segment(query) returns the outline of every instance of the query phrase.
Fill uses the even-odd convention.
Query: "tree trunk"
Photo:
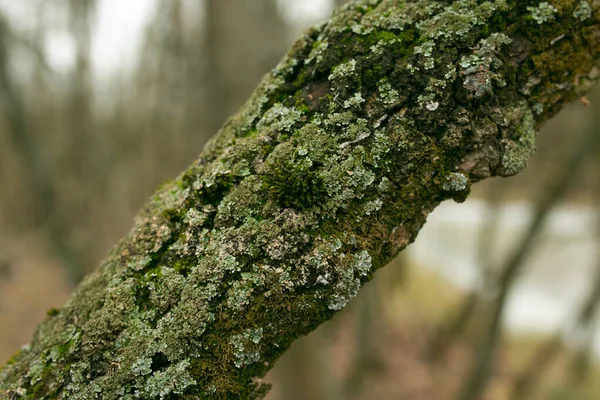
[[[144,399],[184,398],[255,399],[268,391],[260,380],[296,338],[303,336],[344,307],[371,276],[416,237],[428,214],[444,199],[464,200],[472,183],[493,175],[512,175],[524,168],[533,149],[536,128],[560,109],[562,104],[586,92],[600,75],[600,0],[582,1],[555,0],[528,7],[529,2],[505,1],[354,0],[325,24],[311,30],[297,42],[278,67],[268,74],[240,112],[229,120],[204,149],[195,163],[175,180],[161,187],[137,216],[133,230],[113,250],[100,269],[86,278],[62,310],[51,310],[31,341],[0,372],[0,392],[9,398]]]

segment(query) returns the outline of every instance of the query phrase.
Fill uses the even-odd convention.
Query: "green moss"
[[[52,307],[46,311],[46,315],[50,317],[52,317],[56,316],[60,313],[60,309],[59,309]]]
[[[386,43],[390,43],[396,41],[401,41],[410,37],[407,35],[401,36],[394,32],[384,30],[380,30],[374,32],[368,36],[367,45],[372,46],[381,42]]]
[[[279,205],[283,207],[292,207],[300,210],[311,207],[319,202],[321,197],[325,192],[323,179],[313,163],[308,156],[300,158],[294,157],[292,158],[279,160],[268,173],[263,176],[263,188],[269,191]]]
[[[174,208],[170,208],[165,210],[161,213],[162,217],[172,222],[178,222],[182,220],[184,218],[185,214],[183,214],[182,210]]]
[[[174,262],[173,261],[172,267],[176,272],[182,275],[187,276],[187,275],[191,270],[193,268],[197,265],[197,260],[195,257],[191,257],[187,259],[179,259]]]

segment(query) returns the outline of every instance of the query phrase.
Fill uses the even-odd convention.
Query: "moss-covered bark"
[[[242,110],[227,122],[186,172],[158,190],[137,217],[133,230],[115,248],[99,270],[86,278],[62,310],[51,310],[30,343],[0,370],[0,398],[31,399],[255,399],[267,390],[260,380],[293,340],[311,331],[347,304],[372,274],[415,238],[430,211],[446,198],[465,199],[471,183],[495,175],[512,175],[524,168],[533,149],[536,128],[560,109],[563,103],[587,91],[600,74],[600,0],[511,1],[354,0],[337,12],[329,22],[308,32],[265,79]]]

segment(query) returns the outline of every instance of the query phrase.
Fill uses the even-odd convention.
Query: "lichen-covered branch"
[[[306,334],[345,306],[375,271],[413,240],[430,212],[444,199],[464,200],[472,183],[493,175],[512,175],[524,168],[534,148],[535,130],[565,103],[588,90],[600,74],[600,0],[511,1],[354,0],[335,13],[329,22],[309,31],[264,80],[241,111],[228,121],[187,171],[157,192],[138,215],[132,232],[117,245],[98,271],[86,278],[63,309],[50,311],[31,342],[0,370],[0,397],[15,399],[255,399],[267,390],[260,380],[295,338]]]

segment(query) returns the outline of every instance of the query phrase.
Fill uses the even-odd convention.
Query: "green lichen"
[[[237,369],[260,361],[260,351],[259,344],[262,338],[263,332],[262,328],[256,328],[254,329],[249,329],[241,334],[233,335],[230,340],[231,345],[233,346],[235,359],[234,363]]]
[[[555,16],[558,11],[556,8],[547,2],[542,2],[536,7],[532,7],[530,6],[526,9],[531,13],[531,17],[540,25],[544,24],[545,22],[552,21],[555,17]]]
[[[585,0],[581,0],[573,13],[573,16],[583,22],[584,21],[592,17],[592,9],[588,2]]]
[[[439,108],[440,104],[439,101],[436,101],[436,95],[433,93],[429,93],[425,95],[420,95],[418,98],[418,104],[422,107],[423,107],[430,111],[435,111]]]
[[[435,66],[435,60],[432,56],[433,50],[435,46],[435,42],[431,41],[427,41],[420,45],[415,47],[414,54],[421,55],[423,59],[422,64],[424,69],[427,70],[433,69]]]
[[[444,191],[451,191],[458,192],[464,190],[468,187],[469,181],[467,177],[463,173],[451,173],[445,177],[442,186]]]
[[[353,76],[356,69],[357,64],[356,60],[353,59],[345,63],[339,65],[334,68],[328,79],[331,81],[342,80],[346,79]]]
[[[365,102],[365,100],[360,93],[356,92],[353,96],[348,99],[344,101],[344,103],[343,107],[346,109],[355,109]]]
[[[504,10],[509,6],[505,0],[487,1],[475,6],[470,0],[461,0],[455,1],[450,5],[430,18],[416,24],[423,36],[443,42],[454,40],[469,40],[475,28],[479,26],[485,26],[492,15],[499,10]]]
[[[364,210],[365,215],[369,216],[373,214],[377,211],[381,209],[383,202],[381,199],[376,199],[376,200],[365,203]]]
[[[499,57],[501,51],[504,46],[509,44],[513,41],[507,35],[500,33],[493,33],[487,38],[480,41],[472,54],[462,57],[460,63],[461,68],[460,72],[464,77],[463,85],[468,91],[472,92],[475,98],[479,98],[493,93],[493,85],[504,87],[506,83],[501,73],[497,72],[503,64]]]
[[[324,60],[324,55],[328,48],[328,41],[318,41],[313,44],[313,48],[308,58],[305,60],[305,64],[310,64],[314,62],[318,64],[322,63]]]
[[[361,277],[367,276],[372,267],[372,259],[367,251],[363,251],[353,255],[349,266],[340,272],[341,276],[334,288],[334,291],[328,306],[329,309],[337,311],[343,309],[356,295],[361,285]]]
[[[196,384],[196,380],[192,378],[189,372],[190,362],[185,360],[170,366],[163,371],[154,372],[147,380],[144,388],[135,392],[135,397],[140,398],[157,398],[164,399],[172,397],[172,395],[180,395],[184,394],[187,388]]]
[[[390,189],[391,191],[391,182],[387,177],[383,177],[381,180],[381,182],[379,184],[379,190],[384,193],[389,191]]]
[[[378,87],[379,95],[384,106],[387,108],[398,106],[402,101],[402,99],[398,91],[391,86],[388,79],[382,79],[379,83]]]
[[[523,118],[516,131],[515,138],[507,141],[504,153],[502,159],[502,165],[505,170],[507,175],[514,175],[526,168],[528,164],[529,159],[535,150],[535,138],[536,134],[535,127],[535,120],[532,112],[527,110]]]
[[[302,115],[302,112],[294,108],[286,107],[279,103],[277,103],[269,110],[265,114],[257,124],[257,130],[261,131],[289,132],[292,128],[300,119]]]

